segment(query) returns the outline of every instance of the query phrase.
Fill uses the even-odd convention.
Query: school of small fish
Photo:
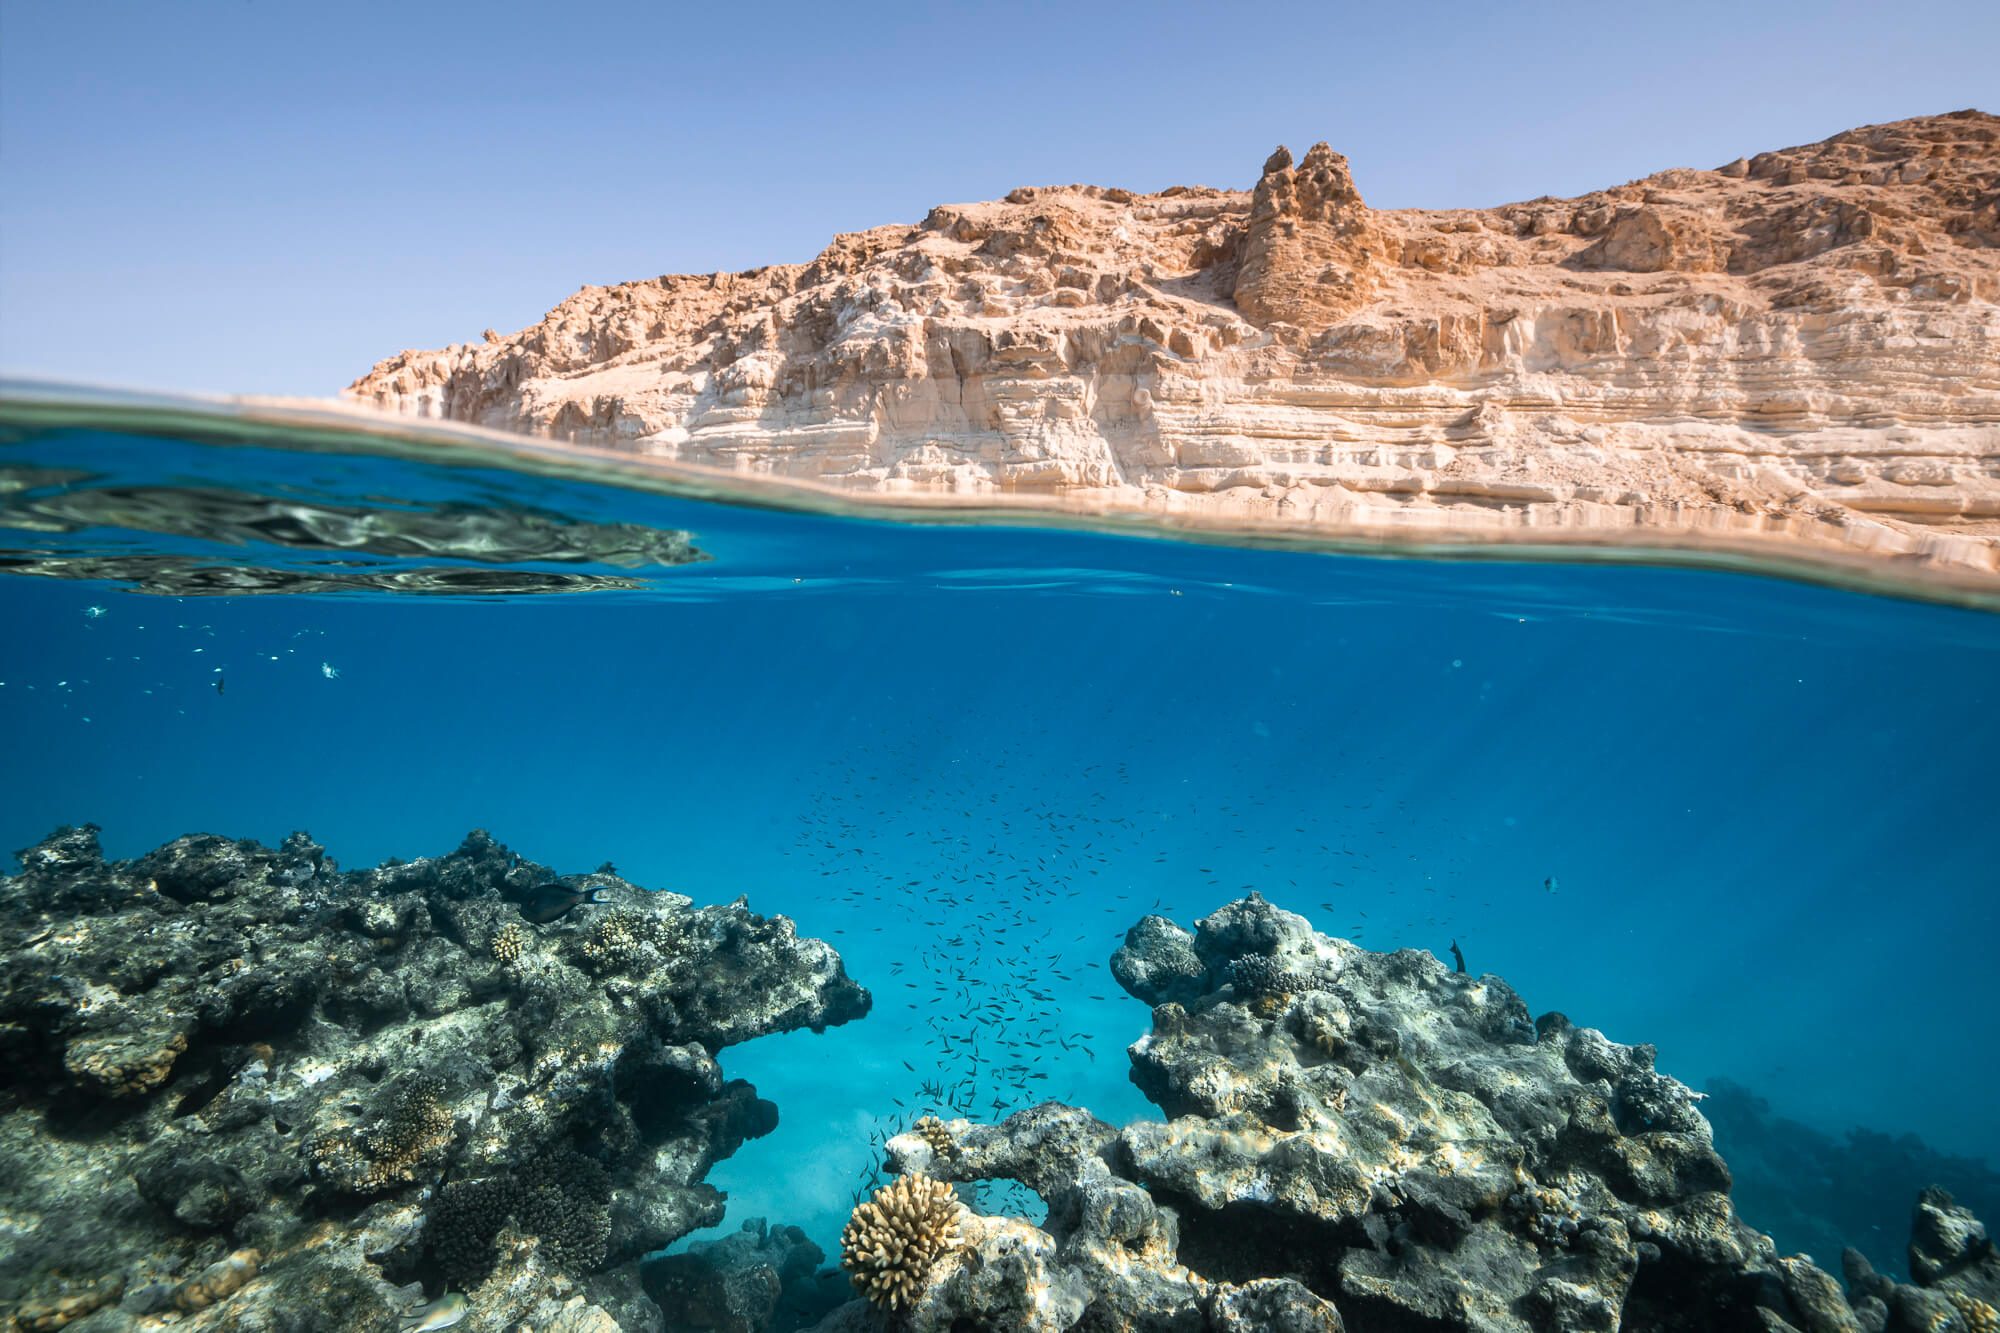
[[[994,1121],[1044,1100],[1082,1101],[1065,1081],[1099,1058],[1099,1034],[1073,1011],[1122,996],[1104,962],[1136,919],[1148,912],[1182,913],[1186,905],[1132,890],[1135,866],[1176,883],[1209,908],[1251,889],[1303,911],[1328,890],[1345,902],[1321,899],[1319,912],[1352,918],[1343,937],[1365,943],[1370,921],[1362,901],[1406,909],[1404,920],[1387,924],[1400,943],[1448,935],[1458,893],[1442,886],[1470,860],[1447,853],[1422,858],[1432,868],[1412,894],[1383,881],[1403,835],[1417,832],[1409,801],[1378,794],[1299,819],[1295,793],[1275,791],[1246,766],[1230,789],[1244,793],[1241,803],[1178,810],[1135,795],[1131,764],[1092,764],[1076,773],[1087,797],[1055,799],[1009,776],[1010,754],[940,765],[935,752],[912,746],[861,750],[828,767],[809,813],[797,816],[796,852],[813,863],[847,926],[813,930],[839,944],[852,930],[928,942],[890,964],[879,1002],[914,1012],[926,1033],[923,1060],[898,1059],[906,1080],[869,1136],[875,1154],[852,1181],[856,1204],[886,1181],[878,1149],[925,1114]],[[1235,839],[1256,860],[1293,872],[1261,883],[1228,883],[1215,865],[1183,866],[1186,857],[1158,848],[1158,832],[1178,819]],[[1289,811],[1291,838],[1261,847],[1251,840],[1277,811]],[[992,1212],[1024,1212],[1008,1184],[985,1196]],[[1295,869],[1309,857],[1327,868],[1319,883],[1300,884]],[[1209,841],[1214,861],[1241,865],[1242,854]],[[883,794],[926,793],[920,806]],[[1077,931],[1076,922],[1094,918],[1099,928]]]

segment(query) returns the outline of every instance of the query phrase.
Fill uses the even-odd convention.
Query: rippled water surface
[[[1469,965],[1620,1041],[1657,1043],[1661,1069],[1714,1094],[1710,1105],[1747,1220],[1803,1245],[1813,1218],[1844,1207],[1884,1236],[1877,1261],[1894,1263],[1927,1152],[1992,1160],[2000,1082],[1991,957],[2000,912],[1994,838],[2000,727],[2000,617],[1731,574],[1556,564],[1444,563],[1263,551],[1026,528],[902,525],[699,503],[575,480],[254,443],[231,446],[45,425],[0,442],[0,731],[7,748],[0,848],[26,847],[60,824],[99,823],[107,855],[131,856],[193,830],[275,842],[304,828],[347,867],[449,851],[474,827],[563,871],[613,862],[633,882],[784,914],[835,945],[877,1002],[863,1022],[731,1047],[721,1063],[780,1106],[780,1127],[716,1169],[731,1215],[798,1222],[829,1247],[872,1163],[870,1136],[950,1097],[980,1119],[1056,1096],[1117,1122],[1147,1113],[1123,1054],[1150,1016],[1109,979],[1106,960],[1127,927],[1148,910],[1189,922],[1250,888],[1369,948],[1463,949]],[[1923,1141],[1873,1149],[1895,1208],[1792,1189],[1784,1151],[1847,1152],[1856,1126]]]

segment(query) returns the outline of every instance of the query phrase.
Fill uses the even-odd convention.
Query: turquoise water
[[[731,1215],[801,1224],[829,1249],[874,1158],[871,1140],[945,1097],[983,1120],[1053,1096],[1120,1122],[1152,1111],[1127,1080],[1125,1051],[1149,1016],[1108,977],[1108,954],[1144,911],[1188,922],[1251,888],[1370,949],[1462,947],[1471,970],[1502,974],[1530,1005],[1659,1049],[1659,1067],[1695,1087],[1727,1078],[1831,1143],[1862,1126],[1990,1164],[1996,1131],[1994,767],[2000,748],[2000,616],[1741,575],[1633,567],[1367,559],[1011,527],[901,525],[700,502],[503,470],[69,429],[30,429],[0,445],[1,733],[8,744],[0,848],[26,847],[60,824],[94,821],[120,858],[196,830],[273,843],[304,828],[346,867],[449,851],[473,827],[565,872],[611,862],[633,882],[784,914],[835,944],[877,1005],[863,1022],[731,1047],[721,1064],[780,1106],[780,1127],[715,1169]],[[1893,1265],[1919,1178],[1879,1185],[1900,1200],[1861,1247]],[[1738,1195],[1748,1221],[1786,1237],[1779,1203]]]

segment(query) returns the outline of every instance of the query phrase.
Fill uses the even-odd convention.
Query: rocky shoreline
[[[1130,516],[1197,531],[1284,533],[1358,545],[1690,549],[1902,571],[1909,581],[2000,590],[2000,117],[1970,110],[1870,126],[1702,170],[1676,168],[1572,199],[1541,198],[1489,208],[1373,210],[1344,157],[1325,144],[1271,155],[1247,190],[1180,186],[1152,193],[1093,186],[1022,187],[993,202],[941,205],[920,221],[839,236],[811,263],[584,287],[526,330],[384,359],[344,391],[349,403],[391,414],[489,427],[635,458],[817,485],[897,503]]]
[[[64,829],[21,854],[22,873],[0,881],[0,1300],[12,1329],[469,1330],[1042,1331],[1751,1330],[1769,1333],[1992,1333],[2000,1319],[2000,1258],[1981,1223],[1939,1188],[1916,1200],[1908,1283],[1880,1275],[1849,1249],[1838,1280],[1810,1257],[1784,1254],[1737,1216],[1699,1095],[1655,1068],[1655,1052],[1528,1008],[1500,977],[1454,972],[1425,951],[1369,952],[1251,894],[1187,928],[1155,915],[1136,923],[1110,964],[1124,990],[1152,1007],[1152,1029],[1129,1047],[1132,1079],[1166,1117],[1117,1127],[1053,1101],[990,1124],[925,1117],[886,1143],[887,1184],[853,1213],[836,1269],[806,1235],[760,1221],[662,1257],[661,1247],[725,1218],[708,1169],[777,1123],[778,1109],[717,1067],[720,1050],[761,1035],[860,1020],[872,1004],[831,947],[738,903],[709,907],[628,884],[612,868],[561,876],[476,831],[452,854],[345,873],[303,833],[276,847],[191,835],[130,861],[106,862],[89,826]],[[982,1211],[981,1192],[1026,1187],[1047,1207],[1040,1220]]]

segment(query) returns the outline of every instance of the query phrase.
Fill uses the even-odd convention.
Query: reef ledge
[[[799,937],[789,920],[634,887],[608,866],[561,876],[476,831],[453,853],[344,873],[302,832],[275,848],[208,835],[183,837],[131,861],[106,862],[93,826],[66,828],[21,854],[22,874],[0,877],[0,1301],[12,1331],[120,1329],[383,1330],[428,1313],[436,1327],[660,1331],[665,1319],[639,1281],[639,1258],[723,1217],[723,1197],[703,1179],[716,1162],[776,1126],[777,1108],[717,1066],[721,1049],[768,1033],[849,1023],[872,1002],[828,943]]]
[[[1653,1047],[1620,1045],[1553,1012],[1537,1019],[1500,977],[1454,972],[1425,951],[1378,953],[1314,932],[1307,921],[1252,894],[1186,929],[1159,915],[1138,922],[1112,960],[1117,980],[1153,1008],[1151,1031],[1130,1046],[1131,1078],[1169,1118],[1114,1127],[1077,1108],[1048,1102],[993,1124],[925,1119],[887,1143],[887,1168],[934,1185],[1019,1180],[1047,1203],[1046,1219],[903,1211],[904,1247],[882,1246],[879,1206],[849,1267],[920,1255],[891,1285],[892,1309],[854,1300],[816,1324],[817,1333],[862,1333],[886,1326],[912,1333],[998,1328],[1034,1333],[1341,1333],[1991,1333],[2000,1301],[2000,1258],[1981,1223],[1939,1189],[1917,1199],[1908,1284],[1879,1275],[1852,1249],[1841,1258],[1847,1288],[1805,1255],[1786,1255],[1737,1217],[1698,1094],[1656,1069]]]
[[[1995,595],[2000,577],[2000,117],[1968,110],[1859,128],[1705,169],[1673,168],[1571,199],[1545,197],[1484,208],[1375,210],[1366,204],[1348,160],[1325,143],[1268,158],[1248,189],[1025,186],[998,200],[937,206],[923,220],[838,236],[810,263],[583,287],[525,330],[386,358],[344,391],[356,408],[532,435],[641,460],[828,487],[886,504],[1137,517],[1196,532],[1281,535],[1363,546],[1724,553]]]

